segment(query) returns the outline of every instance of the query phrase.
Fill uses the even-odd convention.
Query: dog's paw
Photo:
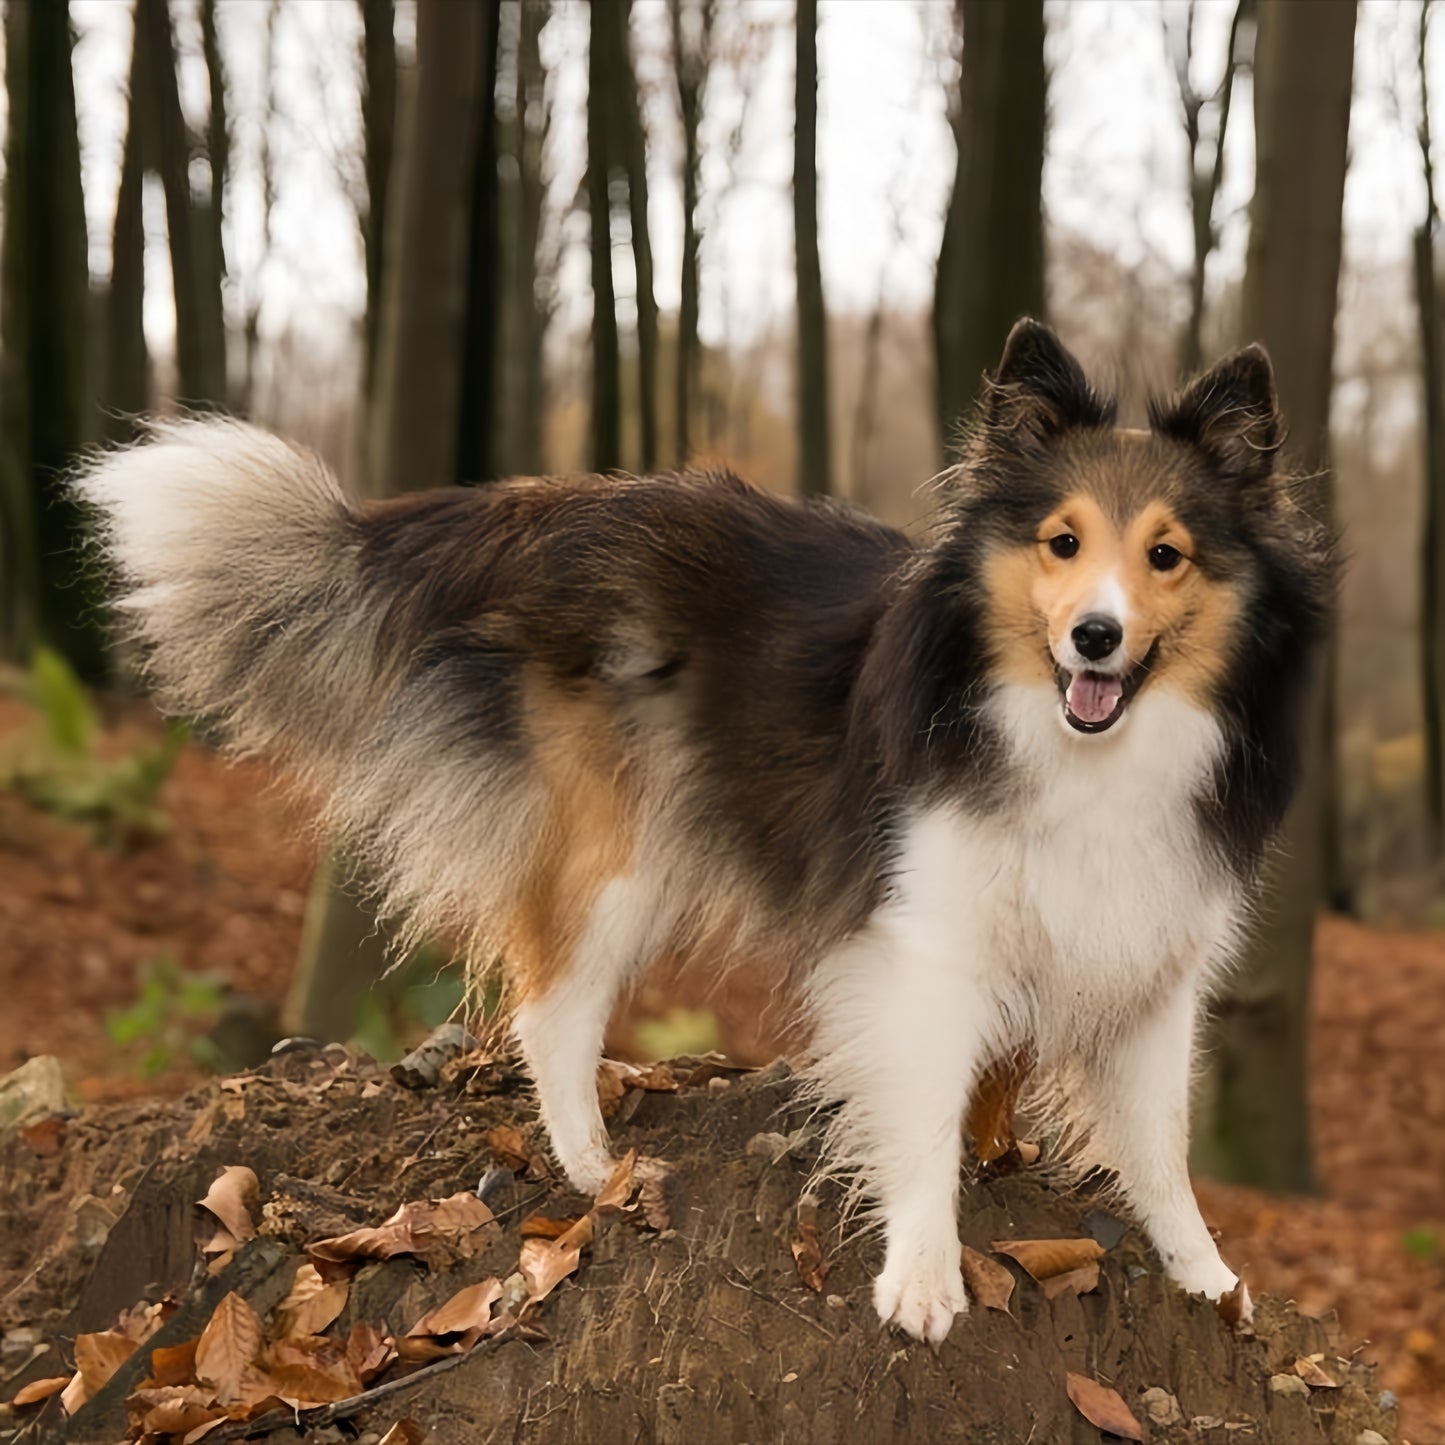
[[[941,1257],[931,1261],[912,1260],[904,1268],[888,1264],[875,1282],[874,1303],[881,1320],[897,1327],[913,1337],[937,1345],[948,1335],[955,1316],[967,1312],[968,1303],[961,1272],[956,1259],[951,1262]]]

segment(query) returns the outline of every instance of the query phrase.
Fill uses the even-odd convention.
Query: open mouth
[[[1088,670],[1071,673],[1061,667],[1056,670],[1063,701],[1065,721],[1076,730],[1090,735],[1105,732],[1118,722],[1147,676],[1154,656],[1154,646],[1144,659],[1123,673],[1104,673]]]

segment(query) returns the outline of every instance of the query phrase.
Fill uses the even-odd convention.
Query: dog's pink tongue
[[[1122,680],[1118,677],[1082,672],[1073,676],[1066,694],[1066,702],[1070,712],[1083,723],[1102,723],[1112,716],[1122,696]]]

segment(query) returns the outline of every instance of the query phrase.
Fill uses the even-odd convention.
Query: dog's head
[[[982,402],[979,420],[958,483],[959,535],[984,548],[977,570],[997,674],[1002,680],[1056,684],[1061,722],[1080,735],[1099,735],[1118,727],[1141,688],[1173,687],[1209,706],[1252,627],[1272,569],[1306,564],[1318,549],[1275,464],[1283,433],[1271,363],[1259,345],[1235,352],[1173,397],[1151,404],[1147,431],[1116,428],[1113,404],[1091,388],[1078,363],[1049,329],[1033,321],[1016,324]]]

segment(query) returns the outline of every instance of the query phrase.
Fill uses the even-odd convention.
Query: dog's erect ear
[[[1209,371],[1194,379],[1178,397],[1149,403],[1150,422],[1155,432],[1204,451],[1223,475],[1243,486],[1267,479],[1274,471],[1275,457],[1284,437],[1272,365],[1264,348],[1255,343],[1228,356]]]
[[[1112,403],[1100,396],[1089,384],[1078,362],[1049,327],[1028,318],[1014,324],[997,367],[989,378],[985,399],[985,416],[990,432],[1017,435],[1036,441],[1055,436],[1073,427],[1100,427],[1112,424],[1114,409]]]

